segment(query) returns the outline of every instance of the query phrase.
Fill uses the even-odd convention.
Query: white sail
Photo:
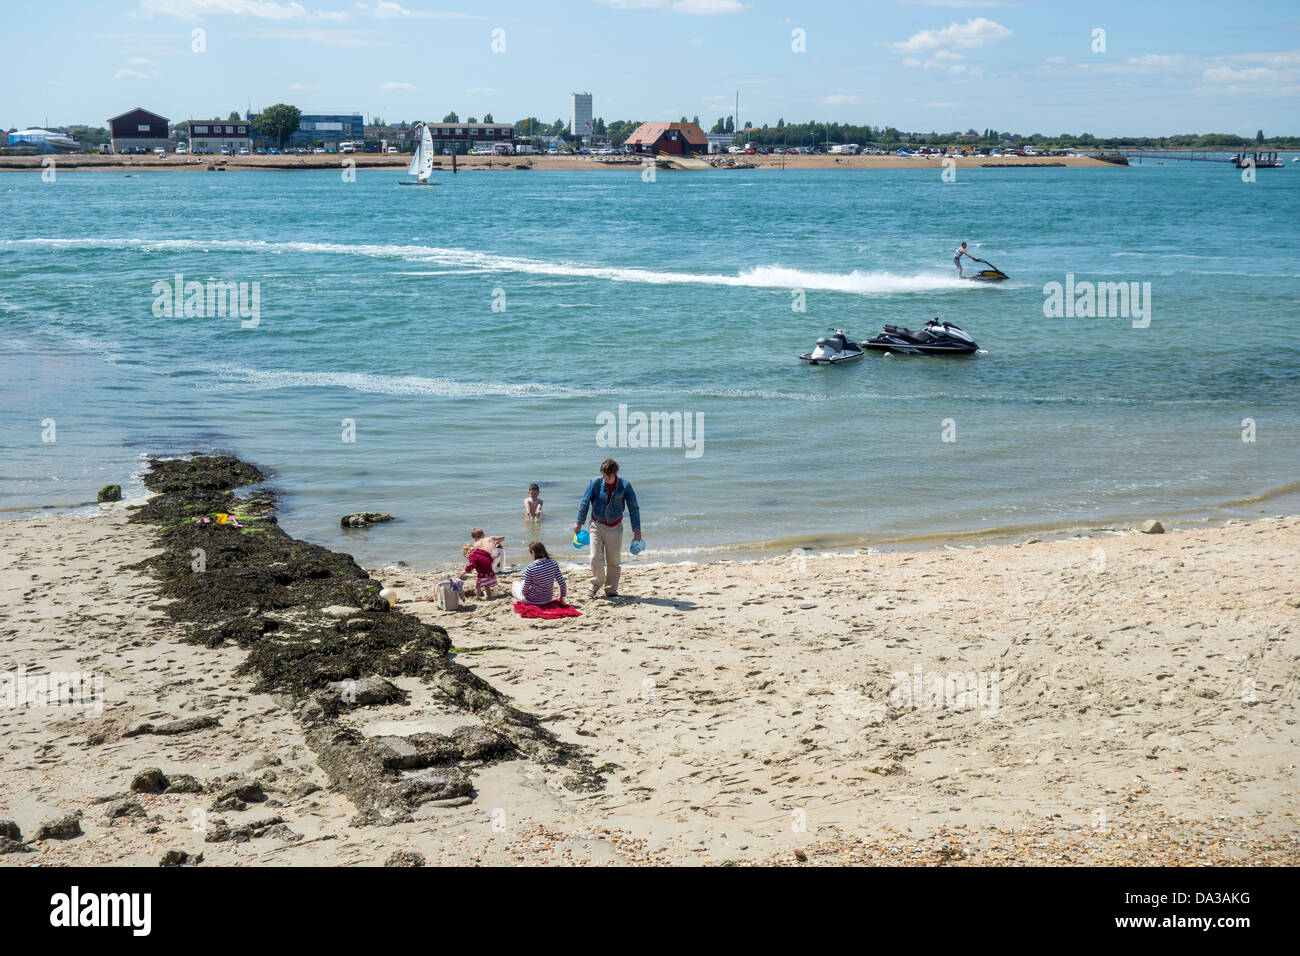
[[[423,129],[420,145],[417,154],[420,167],[417,173],[418,180],[422,182],[429,179],[433,171],[434,147],[431,134],[426,123]]]
[[[424,161],[425,139],[428,135],[427,126],[424,126],[424,135],[417,144],[411,163],[408,169],[408,173],[412,175],[418,175],[421,171]]]

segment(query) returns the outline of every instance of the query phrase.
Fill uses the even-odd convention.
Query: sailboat
[[[402,185],[433,186],[437,184],[430,179],[433,170],[434,148],[432,136],[426,123],[422,128],[422,133],[407,173],[416,176],[415,181],[398,181]]]

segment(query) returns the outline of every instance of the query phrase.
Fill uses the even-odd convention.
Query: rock
[[[35,852],[34,848],[19,841],[4,837],[0,837],[0,856],[13,853],[24,853]]]
[[[131,738],[143,735],[152,734],[154,730],[154,726],[151,722],[143,721],[133,725],[122,733],[122,738]],[[94,741],[94,743],[103,743],[102,739]],[[93,743],[88,738],[88,744]]]
[[[1164,534],[1165,530],[1162,524],[1157,520],[1152,519],[1144,522],[1139,526],[1138,531],[1145,534]]]
[[[394,520],[392,514],[382,513],[362,512],[344,516],[341,520],[341,526],[347,528],[366,528],[376,524]]]
[[[429,801],[426,805],[437,808],[453,808],[467,805],[472,803],[472,797],[468,796],[461,796],[442,799],[437,799]]]
[[[425,859],[422,854],[415,851],[405,850],[398,850],[391,854],[383,865],[387,867],[425,867]]]
[[[310,782],[303,782],[294,787],[289,794],[290,799],[300,799],[312,794],[321,790],[320,785]]]
[[[169,782],[163,773],[159,768],[149,768],[137,773],[130,785],[130,791],[138,793],[150,793],[161,794],[167,789]]]
[[[254,833],[254,837],[271,837],[282,840],[289,843],[295,843],[304,839],[303,835],[291,830],[286,824],[280,823],[271,826],[259,832]]]
[[[188,863],[195,864],[203,863],[203,854],[198,854],[192,857],[187,851],[173,849],[165,852],[159,863],[159,867],[176,867],[184,865]]]
[[[203,793],[203,786],[198,779],[190,775],[181,774],[171,778],[165,792],[169,794],[192,793]]]
[[[259,802],[265,799],[265,794],[260,783],[249,780],[238,780],[222,788],[210,809],[216,811],[245,809],[248,802]]]
[[[109,805],[106,809],[104,817],[106,823],[111,825],[119,819],[134,818],[143,818],[147,816],[145,808],[132,798],[125,798]]]
[[[321,609],[321,613],[327,616],[339,618],[346,618],[361,613],[361,608],[338,605],[329,605]]]
[[[83,834],[80,824],[81,812],[77,811],[42,823],[37,830],[34,841],[71,839]]]
[[[453,731],[450,737],[464,759],[471,760],[488,760],[514,753],[515,749],[508,739],[487,727],[463,726]]]
[[[321,702],[327,706],[331,703],[352,707],[366,706],[388,703],[401,700],[404,696],[396,685],[384,678],[373,676],[364,678],[330,683],[318,696],[324,698]]]
[[[13,820],[0,820],[0,838],[4,838],[21,842],[22,838],[21,832],[19,826]]]
[[[195,716],[156,726],[152,730],[153,735],[176,735],[219,726],[219,720],[213,716]]]
[[[98,491],[97,498],[97,502],[115,502],[121,500],[121,485],[113,484],[105,486]]]

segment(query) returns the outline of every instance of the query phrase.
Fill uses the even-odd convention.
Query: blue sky
[[[177,121],[288,101],[308,112],[358,111],[391,121],[491,114],[500,121],[535,115],[547,120],[567,118],[570,91],[592,91],[597,117],[657,120],[699,115],[706,126],[731,109],[738,90],[741,122],[834,120],[922,131],[989,127],[1018,132],[1158,135],[1177,132],[1300,133],[1300,4],[1289,2],[1217,2],[898,0],[871,3],[828,0],[405,0],[54,0],[7,5],[6,81],[0,99],[0,126],[96,124],[139,104]],[[1094,50],[1096,29],[1104,30],[1105,50]],[[203,51],[195,52],[194,30],[203,30]]]

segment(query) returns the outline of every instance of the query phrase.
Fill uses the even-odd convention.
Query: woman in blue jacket
[[[582,498],[574,528],[575,535],[587,519],[589,510],[591,517],[590,534],[592,582],[587,594],[592,598],[603,587],[607,596],[618,597],[623,520],[625,508],[630,518],[634,540],[641,540],[640,514],[635,492],[630,484],[618,477],[619,464],[611,458],[604,461],[600,468],[601,476],[592,480]]]

